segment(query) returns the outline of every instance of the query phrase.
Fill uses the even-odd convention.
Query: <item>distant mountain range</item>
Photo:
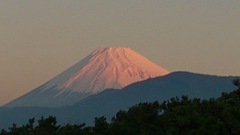
[[[231,91],[235,89],[234,85],[232,85],[232,80],[237,77],[225,77],[206,75],[192,73],[186,72],[174,72],[167,75],[160,77],[150,79],[135,83],[132,84],[120,90],[112,89],[104,90],[98,94],[92,95],[70,106],[61,107],[57,108],[37,107],[16,107],[12,108],[2,107],[0,110],[0,128],[5,127],[9,127],[12,123],[16,123],[20,125],[27,122],[28,119],[33,117],[38,118],[42,116],[47,116],[52,115],[56,116],[60,124],[75,123],[83,123],[92,124],[94,117],[102,116],[106,116],[110,120],[118,110],[126,110],[127,108],[140,102],[148,102],[157,101],[161,102],[169,99],[176,96],[180,97],[185,94],[191,98],[200,98],[202,99],[213,98],[221,95],[222,92],[227,92]]]

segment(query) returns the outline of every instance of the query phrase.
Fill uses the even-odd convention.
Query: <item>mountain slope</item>
[[[61,124],[72,123],[80,123],[85,122],[91,125],[95,117],[100,116],[106,116],[109,120],[118,110],[125,110],[129,107],[140,102],[164,101],[176,96],[180,97],[183,95],[187,95],[191,98],[197,97],[203,99],[209,98],[216,97],[220,96],[222,92],[229,92],[235,89],[235,85],[232,85],[232,80],[236,77],[223,77],[197,74],[186,72],[175,72],[168,75],[161,77],[150,79],[132,84],[120,90],[109,89],[88,97],[71,106],[52,109],[48,108],[32,107],[19,107],[10,109],[8,108],[4,108],[0,109],[0,127],[9,127],[13,122],[19,124],[26,123],[28,119],[33,117],[38,118],[42,116],[46,116],[51,115],[57,116],[58,120]]]
[[[120,47],[114,48],[111,47],[107,48],[102,48],[95,51],[79,62],[64,72],[49,81],[43,85],[30,92],[23,96],[5,105],[6,107],[29,106],[54,107],[58,107],[73,104],[89,96],[100,92],[105,89],[112,88],[119,89],[124,87],[132,83],[144,80],[151,78],[162,76],[168,74],[169,72],[163,68],[155,64],[146,58],[129,48],[124,48]]]

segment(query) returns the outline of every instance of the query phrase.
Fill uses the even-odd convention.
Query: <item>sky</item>
[[[172,72],[177,71],[187,71],[214,75],[229,76],[229,75],[240,76],[240,15],[240,0],[50,0],[2,0],[0,3],[0,106],[30,91],[49,80],[79,61],[96,49],[100,47],[129,47],[143,55],[157,64]]]

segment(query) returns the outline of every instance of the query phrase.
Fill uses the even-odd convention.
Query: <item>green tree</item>
[[[94,129],[95,133],[98,135],[106,135],[107,134],[108,126],[109,126],[107,122],[105,117],[103,116],[101,117],[96,118],[98,117],[96,117],[94,121],[95,124]]]
[[[233,82],[233,84],[239,88],[240,88],[240,79],[234,79]]]
[[[78,135],[83,134],[83,129],[85,125],[86,124],[74,124],[72,125],[68,124],[64,126],[62,128],[61,126],[58,132],[58,135]]]
[[[50,116],[49,117],[45,119],[46,118],[41,117],[40,121],[39,119],[38,121],[38,125],[35,127],[34,132],[35,135],[56,135],[58,130],[60,127],[61,126],[57,125],[56,117]]]

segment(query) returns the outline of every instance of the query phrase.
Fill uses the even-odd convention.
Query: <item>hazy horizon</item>
[[[123,0],[119,1],[105,0],[82,0],[76,1],[54,0],[50,1],[44,0],[39,1],[25,0],[11,1],[0,1],[0,60],[1,64],[0,69],[1,73],[0,80],[0,105],[1,105],[39,86],[79,61],[96,49],[100,47],[104,47],[111,46],[115,47],[120,46],[129,47],[161,66],[170,71],[185,71],[208,74],[226,76],[240,76],[240,64],[239,60],[240,56],[239,49],[240,51],[240,15],[240,1],[236,0],[229,1],[223,0],[198,0],[194,1],[190,0],[173,0],[169,1],[161,0],[151,0],[147,1],[141,0]]]

